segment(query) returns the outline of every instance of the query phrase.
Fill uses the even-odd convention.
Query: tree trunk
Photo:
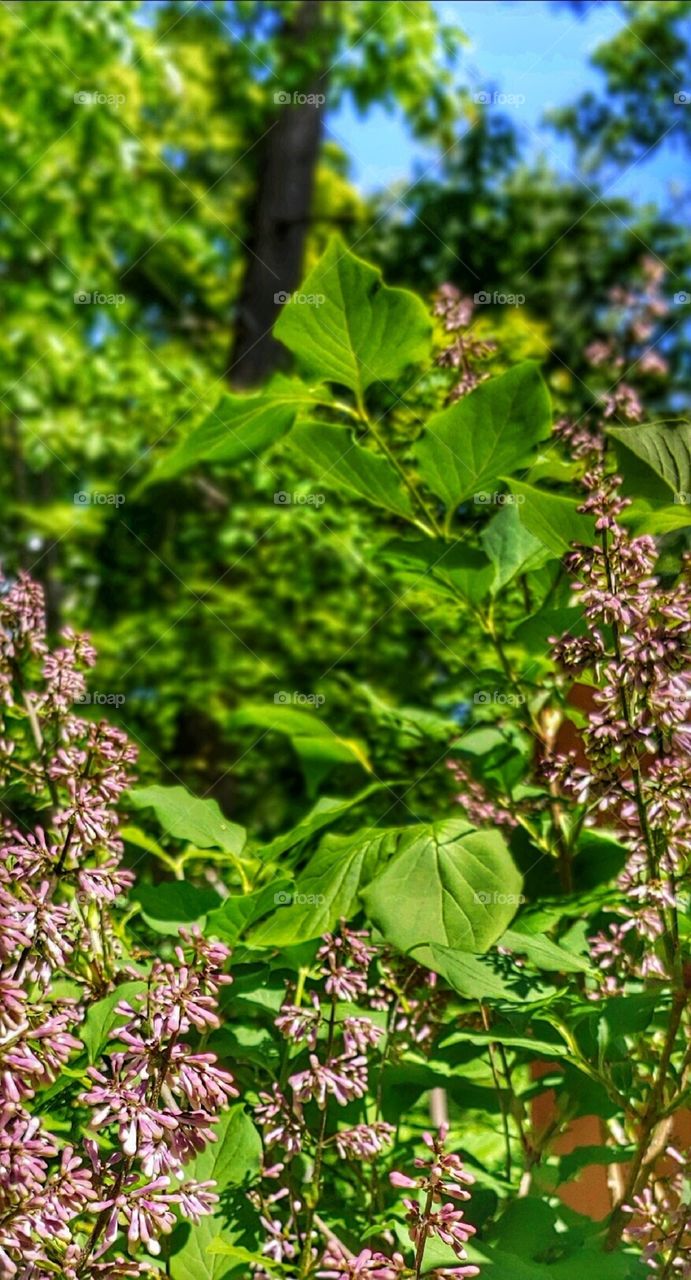
[[[253,387],[282,365],[284,350],[270,334],[281,305],[300,283],[305,245],[323,128],[329,42],[323,27],[320,0],[302,0],[283,32],[285,55],[281,62],[289,66],[291,48],[299,58],[302,49],[313,47],[318,39],[323,49],[318,70],[313,72],[309,83],[295,93],[283,89],[286,100],[276,122],[263,138],[257,189],[251,219],[250,250],[239,303],[227,377],[233,387]]]

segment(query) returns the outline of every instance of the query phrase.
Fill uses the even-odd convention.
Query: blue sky
[[[591,51],[619,28],[623,19],[619,10],[608,2],[592,5],[586,18],[578,19],[569,8],[554,7],[542,0],[437,0],[435,7],[442,17],[462,27],[470,42],[462,59],[461,74],[473,92],[485,90],[525,96],[525,103],[505,109],[519,126],[528,158],[541,154],[563,174],[575,173],[575,160],[568,140],[558,137],[543,121],[548,109],[570,103],[588,88],[601,92],[605,83],[600,71],[589,63]],[[433,152],[412,141],[401,118],[378,108],[368,111],[366,118],[360,118],[348,101],[330,118],[331,133],[349,154],[352,179],[368,193],[400,181],[412,180],[416,171],[434,173],[439,164]],[[634,197],[638,202],[650,200],[662,205],[668,202],[671,186],[680,175],[674,144],[670,141],[634,168],[613,174],[608,189],[609,195]]]

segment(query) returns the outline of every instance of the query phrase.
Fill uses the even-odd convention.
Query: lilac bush
[[[51,653],[46,642],[42,593],[36,584],[22,575],[0,600],[0,686],[2,690],[2,772],[6,793],[0,885],[1,1024],[0,1255],[3,1276],[37,1278],[61,1275],[69,1279],[143,1275],[148,1266],[121,1251],[159,1255],[161,1235],[170,1232],[180,1214],[195,1223],[216,1204],[213,1185],[186,1178],[184,1165],[211,1140],[219,1111],[237,1094],[230,1074],[219,1067],[213,1053],[195,1051],[189,1038],[218,1025],[217,998],[229,951],[194,931],[183,932],[170,960],[131,956],[121,928],[123,900],[134,874],[123,866],[116,805],[130,780],[136,753],[120,730],[106,723],[89,723],[73,714],[73,703],[85,692],[84,672],[96,658],[89,641],[66,632],[61,647]],[[84,1051],[80,1030],[114,992],[113,1023],[96,1063],[86,1069],[87,1086],[75,1097],[76,1117],[68,1132],[49,1123],[54,1086]],[[117,1001],[118,986],[126,982],[130,998]]]
[[[420,1201],[403,1197],[413,1254],[407,1263],[403,1253],[394,1247],[389,1254],[367,1248],[354,1255],[317,1214],[322,1186],[339,1162],[348,1161],[362,1183],[363,1193],[375,1213],[382,1203],[381,1178],[396,1135],[395,1126],[381,1119],[381,1081],[388,1062],[396,1058],[413,1039],[420,1044],[426,1029],[418,1025],[426,1000],[413,996],[410,1002],[414,1019],[400,1016],[396,999],[382,1000],[392,958],[371,944],[367,933],[341,924],[338,934],[325,936],[316,956],[318,989],[301,992],[304,1003],[284,1002],[274,1022],[286,1042],[286,1063],[292,1050],[305,1065],[293,1073],[287,1064],[270,1092],[261,1092],[255,1110],[270,1165],[263,1170],[264,1187],[251,1193],[267,1236],[263,1251],[274,1261],[290,1264],[299,1276],[315,1274],[324,1280],[347,1280],[351,1277],[390,1278],[421,1275],[427,1238],[436,1235],[461,1260],[466,1259],[465,1244],[474,1231],[451,1202],[443,1203],[443,1194],[459,1199],[469,1198],[464,1185],[474,1182],[457,1155],[443,1153],[449,1125],[443,1124],[436,1139],[426,1132],[421,1137],[434,1155],[414,1162],[428,1172],[415,1179],[394,1170],[389,1175],[390,1186],[421,1191]],[[436,1280],[450,1280],[478,1274],[477,1266],[436,1268]],[[295,1162],[308,1156],[311,1173],[307,1187],[295,1196]],[[350,1104],[360,1104],[370,1118],[355,1124],[339,1124],[339,1110],[347,1113]],[[370,1015],[376,1010],[386,1015],[383,1026]],[[410,965],[407,978],[420,978]]]
[[[4,844],[0,866],[0,1277],[39,1280],[155,1275],[179,1280],[464,1280],[475,1275],[550,1280],[590,1271],[611,1280],[691,1276],[689,1153],[682,1135],[691,1095],[690,795],[691,599],[688,548],[691,433],[684,423],[646,422],[644,386],[666,374],[654,329],[666,308],[658,266],[642,261],[640,290],[614,294],[590,347],[593,411],[579,418],[562,411],[553,430],[550,395],[531,360],[489,377],[487,357],[502,361],[501,345],[476,336],[472,303],[450,285],[432,303],[441,350],[430,374],[432,318],[418,298],[396,289],[334,239],[303,287],[325,301],[318,325],[309,306],[284,308],[275,331],[308,372],[261,391],[251,405],[268,430],[290,434],[295,455],[380,512],[385,534],[370,554],[407,601],[446,636],[447,672],[430,672],[435,708],[384,705],[370,689],[356,692],[377,725],[354,739],[329,722],[320,701],[286,707],[284,693],[239,709],[235,723],[285,735],[302,763],[311,804],[292,828],[261,839],[181,785],[137,784],[134,751],[120,727],[76,715],[95,654],[89,642],[69,631],[50,649],[40,588],[23,574],[5,583],[0,598],[0,760]],[[607,1182],[599,1218],[571,1208],[566,1188],[598,1166]],[[207,458],[208,438],[195,433],[153,469],[153,482]],[[387,387],[426,360],[422,425]],[[386,760],[409,758],[430,748],[410,779],[387,776]],[[351,786],[354,770],[367,771],[367,786]],[[598,1134],[582,1148],[580,1122]],[[333,772],[340,795],[320,789]]]
[[[132,779],[136,753],[119,728],[75,717],[72,704],[85,692],[84,672],[96,659],[89,641],[68,633],[57,651],[47,649],[41,588],[21,576],[2,597],[3,772],[14,818],[5,822],[2,874],[2,1130],[0,1256],[4,1275],[34,1280],[59,1274],[68,1280],[148,1274],[165,1238],[181,1217],[195,1225],[219,1203],[214,1181],[190,1178],[184,1169],[215,1139],[214,1124],[238,1092],[230,1073],[198,1045],[219,1025],[218,992],[230,982],[227,945],[203,937],[198,928],[182,929],[169,957],[132,955],[120,923],[133,872],[125,866],[115,806]],[[306,1004],[285,1000],[276,1019],[277,1031],[305,1062],[259,1096],[253,1112],[264,1133],[267,1164],[251,1197],[263,1230],[266,1261],[293,1261],[301,1276],[420,1276],[427,1236],[436,1235],[462,1260],[472,1228],[442,1194],[465,1199],[472,1177],[443,1148],[446,1126],[437,1139],[423,1135],[432,1152],[425,1176],[414,1181],[392,1172],[391,1186],[421,1187],[423,1204],[405,1198],[414,1256],[409,1267],[397,1249],[390,1256],[365,1248],[356,1257],[317,1217],[323,1166],[334,1159],[354,1163],[375,1177],[378,1157],[391,1146],[395,1127],[379,1118],[329,1129],[330,1112],[366,1098],[371,1076],[407,1043],[423,1043],[429,1031],[427,1002],[411,991],[402,1009],[389,984],[400,982],[395,957],[384,957],[371,984],[370,969],[377,952],[365,933],[342,924],[339,933],[325,937],[316,955],[320,977]],[[79,1081],[83,1028],[106,1002],[113,1013],[96,1062],[83,1068],[83,1085],[73,1097],[76,1114],[69,1134],[52,1131],[43,1102],[66,1068]],[[291,1190],[291,1162],[307,1153],[313,1162],[309,1186],[298,1199]],[[436,1269],[439,1280],[478,1274],[475,1266]],[[407,965],[410,974],[433,994],[434,979]],[[378,1009],[380,1024],[367,1015]]]

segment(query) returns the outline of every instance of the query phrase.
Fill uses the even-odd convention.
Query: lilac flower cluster
[[[317,1216],[323,1174],[330,1161],[332,1174],[341,1162],[359,1167],[358,1180],[366,1184],[365,1165],[374,1179],[395,1136],[394,1127],[380,1117],[380,1093],[383,1068],[407,1047],[425,1048],[438,1025],[443,1006],[436,990],[436,976],[371,945],[367,934],[342,924],[336,934],[325,936],[317,953],[318,971],[312,989],[289,994],[274,1022],[286,1044],[279,1080],[261,1093],[253,1112],[263,1131],[267,1161],[259,1189],[250,1193],[265,1234],[263,1251],[270,1260],[294,1267],[297,1275],[315,1275],[322,1280],[393,1280],[419,1274],[398,1252],[382,1252],[365,1246],[355,1255]],[[450,1242],[460,1258],[461,1237],[468,1238],[474,1229],[461,1223],[462,1215],[444,1205],[425,1220],[424,1231]],[[443,1154],[444,1133],[431,1141],[435,1163],[427,1178],[448,1179],[447,1193],[467,1196],[460,1186],[473,1180],[463,1172],[457,1157]],[[362,1110],[358,1123],[339,1124],[338,1110],[355,1105]],[[441,1270],[438,1275],[453,1280],[478,1273],[476,1268]],[[373,1010],[387,1012],[385,1031],[371,1015]],[[391,1184],[417,1187],[419,1181],[395,1182]],[[268,1273],[257,1272],[257,1280],[267,1280]],[[410,1238],[420,1241],[422,1228]]]
[[[608,386],[601,397],[604,418],[619,418],[629,422],[640,422],[645,415],[639,393],[625,378],[625,370],[635,366],[639,374],[649,378],[660,378],[668,372],[667,360],[650,344],[658,322],[670,308],[662,294],[661,287],[666,273],[663,264],[646,255],[641,262],[642,285],[639,291],[614,287],[609,294],[608,332],[604,337],[593,340],[586,349],[585,356],[591,366],[606,373]]]
[[[596,458],[600,462],[606,446],[606,439],[597,424],[591,424],[587,419],[575,421],[565,417],[558,420],[554,425],[553,432],[556,438],[564,444],[575,460],[587,459],[591,460]]]
[[[388,1257],[380,1252],[365,1248],[359,1252],[357,1256],[348,1254],[341,1245],[331,1244],[327,1250],[322,1261],[322,1265],[317,1273],[319,1280],[399,1280],[406,1272],[403,1256],[396,1252],[392,1257]]]
[[[159,1235],[171,1230],[179,1214],[194,1221],[212,1210],[216,1198],[209,1184],[183,1180],[183,1165],[212,1139],[216,1114],[236,1093],[229,1075],[219,1068],[212,1054],[193,1051],[188,1036],[217,1026],[216,999],[228,951],[194,933],[184,934],[171,962],[154,961],[142,994],[116,1007],[120,1020],[99,1063],[88,1070],[88,1087],[70,1101],[82,1131],[73,1142],[59,1138],[32,1106],[85,1049],[77,1033],[89,1007],[123,981],[146,976],[123,959],[112,912],[134,877],[123,867],[115,804],[130,781],[135,752],[120,729],[74,716],[72,703],[84,693],[84,669],[95,661],[89,642],[67,631],[62,647],[50,653],[46,640],[42,593],[27,577],[20,577],[0,599],[0,768],[4,789],[3,847],[0,862],[0,1275],[21,1280],[107,1280],[144,1274],[148,1264],[114,1251],[119,1243],[133,1256],[141,1244],[151,1256],[160,1252]]]
[[[691,742],[691,586],[687,578],[664,588],[654,573],[657,551],[652,537],[630,535],[618,520],[628,501],[617,495],[618,479],[597,466],[586,474],[584,481],[588,494],[582,510],[594,516],[601,544],[576,548],[567,559],[590,628],[584,637],[565,636],[553,646],[555,659],[574,676],[588,669],[594,673],[598,687],[583,738],[589,766],[577,766],[572,758],[558,760],[554,771],[565,793],[587,807],[589,814],[607,817],[632,852],[619,883],[629,899],[619,918],[594,940],[593,952],[608,972],[604,990],[616,991],[623,976],[670,977],[669,939],[674,935],[673,914],[681,904],[691,849],[691,797],[685,761]]]
[[[380,1120],[327,1131],[327,1118],[329,1106],[343,1107],[364,1099],[369,1085],[369,1052],[377,1047],[385,1033],[371,1018],[351,1011],[368,993],[368,970],[376,952],[363,932],[349,929],[343,922],[337,935],[326,935],[318,952],[320,992],[313,988],[304,1004],[286,1000],[276,1019],[276,1026],[286,1042],[284,1079],[261,1093],[254,1114],[263,1130],[266,1151],[280,1147],[281,1160],[264,1170],[265,1179],[278,1182],[278,1189],[259,1190],[254,1196],[267,1236],[264,1252],[275,1261],[290,1261],[313,1249],[311,1215],[305,1199],[318,1194],[319,1175],[324,1158],[333,1150],[343,1159],[361,1162],[374,1159],[393,1139],[393,1127]],[[291,1194],[292,1163],[300,1154],[310,1160],[313,1174],[303,1196]],[[303,1061],[300,1069],[290,1073],[290,1046]],[[305,1109],[317,1108],[316,1126]],[[337,1011],[339,1001],[349,1006],[341,1017]]]
[[[629,534],[620,517],[630,503],[619,494],[621,479],[607,472],[607,440],[601,429],[566,423],[560,434],[576,458],[586,459],[584,512],[594,518],[597,539],[594,547],[576,546],[567,561],[589,628],[584,636],[565,635],[554,646],[555,661],[574,677],[585,676],[597,688],[582,737],[587,763],[579,765],[573,756],[550,762],[551,782],[577,804],[577,824],[605,822],[630,852],[619,880],[621,900],[610,909],[610,919],[590,941],[592,955],[601,973],[597,987],[586,992],[591,1000],[652,986],[671,995],[667,1023],[650,1032],[641,1060],[633,1050],[638,1105],[626,1116],[625,1133],[637,1148],[608,1231],[609,1248],[624,1234],[629,1241],[641,1243],[647,1265],[664,1276],[691,1276],[691,1237],[688,1230],[688,1159],[669,1148],[678,1168],[674,1178],[659,1177],[659,1163],[652,1154],[663,1116],[669,1126],[674,1110],[674,1062],[678,1054],[683,1077],[689,1054],[688,1001],[689,977],[679,913],[687,908],[689,890],[691,794],[687,764],[691,735],[691,589],[688,557],[683,557],[681,575],[671,583],[657,575],[658,549],[652,536]],[[606,342],[592,344],[587,354],[593,366],[605,367],[614,383],[605,397],[605,416],[638,422],[644,414],[637,392],[621,379],[628,364],[649,378],[666,373],[666,361],[648,346],[658,320],[668,309],[660,291],[664,270],[649,258],[643,262],[644,286],[640,295],[616,291],[611,300],[619,315]]]
[[[691,1153],[683,1154],[673,1147],[667,1147],[666,1154],[672,1164],[672,1171],[664,1176],[658,1176],[638,1194],[632,1198],[632,1204],[624,1206],[626,1212],[632,1216],[625,1233],[626,1238],[642,1247],[644,1260],[653,1271],[659,1271],[664,1267],[663,1274],[678,1280],[688,1280],[691,1275],[691,1196],[688,1191],[691,1184]]]
[[[466,767],[456,760],[447,760],[447,766],[451,771],[460,790],[454,799],[464,810],[469,822],[479,827],[493,825],[511,828],[518,825],[516,817],[506,808],[492,799],[483,785],[473,777]]]
[[[479,1267],[467,1263],[466,1243],[475,1233],[475,1228],[465,1221],[463,1212],[457,1204],[470,1198],[467,1187],[475,1182],[473,1176],[465,1170],[459,1156],[444,1151],[449,1125],[443,1124],[436,1136],[429,1133],[423,1134],[423,1140],[430,1152],[429,1157],[415,1158],[415,1166],[425,1171],[415,1179],[397,1171],[391,1172],[390,1179],[393,1186],[415,1190],[419,1197],[405,1199],[410,1238],[415,1248],[416,1275],[420,1274],[427,1240],[436,1237],[451,1248],[462,1265],[439,1269],[436,1276],[448,1280],[462,1280],[479,1274]]]
[[[145,993],[117,1006],[117,1012],[127,1020],[115,1033],[125,1049],[110,1054],[107,1067],[88,1069],[91,1085],[79,1099],[93,1109],[91,1127],[99,1131],[112,1126],[123,1155],[107,1167],[108,1194],[98,1208],[109,1213],[100,1249],[105,1250],[116,1236],[120,1224],[126,1225],[130,1244],[141,1240],[154,1255],[160,1251],[156,1234],[171,1229],[174,1219],[170,1206],[175,1203],[192,1222],[212,1210],[217,1199],[209,1183],[181,1182],[184,1164],[214,1139],[213,1126],[217,1113],[237,1094],[230,1074],[218,1067],[214,1054],[194,1052],[184,1038],[194,1029],[203,1034],[218,1026],[216,999],[220,985],[230,979],[219,971],[230,953],[221,944],[206,942],[198,933],[181,931],[181,937],[193,954],[188,959],[182,946],[175,948],[175,964],[154,960]],[[173,1177],[176,1181],[173,1193],[169,1190]],[[137,1188],[128,1196],[128,1186]]]
[[[444,1024],[449,995],[439,982],[438,975],[402,956],[385,951],[378,958],[379,980],[369,993],[371,1008],[387,1013],[389,1032],[387,1055],[389,1061],[396,1063],[409,1048],[424,1052],[429,1051],[439,1030]]]
[[[449,391],[448,402],[452,403],[471,391],[490,376],[488,372],[477,367],[477,363],[487,359],[496,349],[496,343],[491,340],[483,340],[473,336],[470,330],[475,307],[474,300],[461,294],[455,286],[446,283],[437,290],[433,302],[433,314],[441,318],[446,332],[455,335],[452,343],[438,354],[437,363],[440,367],[460,370],[460,378]]]
[[[475,1182],[458,1156],[445,1150],[448,1126],[443,1124],[437,1134],[423,1133],[423,1141],[430,1151],[430,1156],[415,1159],[414,1165],[422,1171],[416,1178],[395,1170],[389,1174],[391,1186],[417,1193],[404,1198],[409,1237],[414,1247],[414,1258],[409,1264],[398,1250],[388,1255],[365,1247],[356,1257],[335,1239],[330,1239],[316,1275],[321,1280],[404,1280],[407,1276],[418,1280],[422,1273],[427,1241],[435,1237],[451,1249],[458,1264],[445,1265],[423,1272],[434,1280],[467,1280],[479,1274],[479,1268],[467,1261],[466,1244],[475,1233],[475,1228],[465,1220],[458,1203],[471,1198],[467,1188]]]

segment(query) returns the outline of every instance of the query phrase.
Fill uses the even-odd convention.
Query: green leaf
[[[494,784],[503,792],[511,792],[521,783],[533,745],[530,737],[514,723],[508,722],[500,726],[482,727],[463,733],[451,746],[451,753],[472,760],[471,772],[478,780]]]
[[[570,549],[573,541],[592,546],[595,535],[594,518],[578,512],[577,508],[580,504],[575,500],[544,491],[508,477],[512,493],[518,498],[520,521],[527,530],[555,555],[561,557]]]
[[[467,1247],[468,1261],[478,1266],[483,1280],[554,1280],[552,1270],[545,1265],[524,1260],[513,1253],[507,1253],[484,1244],[476,1245],[471,1241]]]
[[[581,1280],[584,1275],[598,1276],[598,1280],[649,1280],[650,1272],[642,1261],[639,1253],[628,1252],[621,1248],[615,1253],[604,1252],[604,1240],[596,1240],[594,1248],[575,1249],[567,1258],[561,1258],[556,1262],[550,1262],[549,1271],[554,1280]]]
[[[460,994],[466,998],[483,1000],[490,999],[523,1002],[524,997],[518,994],[487,964],[474,955],[433,942],[427,946],[415,948],[415,958],[440,975]]]
[[[515,737],[510,730],[490,725],[468,731],[454,744],[454,750],[460,754],[480,758],[499,753],[511,747]]]
[[[447,743],[458,735],[458,723],[449,716],[445,716],[428,708],[395,704],[387,699],[379,696],[370,686],[359,684],[359,691],[366,696],[375,722],[397,730],[397,740],[400,747],[416,745],[424,741],[431,742]]]
[[[570,973],[571,972],[588,972],[591,967],[587,960],[578,956],[555,943],[543,934],[528,933],[519,926],[508,930],[499,939],[500,944],[519,954],[525,955],[537,968],[547,971]]]
[[[607,1044],[618,1038],[643,1033],[660,1008],[660,995],[655,993],[642,992],[614,996],[604,1000],[596,1006],[593,1015],[606,1030]]]
[[[286,895],[279,911],[255,930],[250,939],[253,945],[289,946],[312,939],[332,930],[341,917],[348,918],[356,907],[358,892],[362,881],[370,878],[381,859],[391,854],[400,833],[396,830],[373,830],[366,832],[360,831],[349,837],[325,839],[300,876],[292,896]]]
[[[137,995],[147,991],[147,982],[135,980],[121,984],[100,1000],[90,1006],[80,1029],[80,1038],[86,1047],[89,1064],[95,1063],[105,1048],[117,1023],[122,1022],[122,1017],[116,1013],[117,1005],[122,1001],[130,1001]]]
[[[360,396],[371,383],[397,378],[410,364],[423,362],[429,356],[432,325],[421,299],[406,290],[390,288],[383,284],[380,272],[348,250],[339,236],[333,236],[323,255],[301,286],[300,296],[324,300],[316,303],[289,302],[283,309],[274,328],[274,335],[296,354],[301,364],[326,380],[348,387]]]
[[[451,819],[439,823],[415,826],[403,830],[396,855],[381,874],[367,887],[362,895],[368,914],[389,942],[406,952],[419,945],[435,943],[466,951],[485,952],[504,931],[516,912],[521,897],[522,879],[501,836],[495,831],[475,831],[462,820]]]
[[[280,692],[274,696],[274,700],[263,703],[245,703],[231,714],[229,723],[233,726],[251,725],[284,733],[292,737],[304,736],[313,737],[321,736],[326,738],[335,736],[333,730],[312,711],[308,711],[288,704],[291,694]]]
[[[255,1268],[260,1267],[261,1271],[271,1274],[284,1275],[287,1271],[287,1266],[270,1258],[265,1254],[254,1253],[241,1246],[232,1244],[217,1236],[209,1246],[207,1252],[213,1255],[221,1255],[234,1262],[241,1263],[254,1264]]]
[[[558,609],[543,608],[523,620],[511,632],[511,639],[524,647],[528,653],[549,654],[549,636],[562,636],[566,631],[572,636],[580,636],[585,634],[589,626],[581,606],[566,606]]]
[[[579,1249],[573,1252],[569,1257],[550,1263],[550,1273],[554,1280],[583,1280],[584,1275],[592,1274],[597,1276],[597,1280],[648,1280],[650,1272],[639,1256],[622,1250],[615,1254],[603,1252],[602,1242],[596,1242],[595,1247]]]
[[[213,1179],[219,1192],[240,1185],[258,1172],[262,1153],[262,1144],[257,1130],[242,1103],[237,1103],[224,1111],[218,1124],[214,1126],[215,1142],[208,1144],[192,1163],[186,1166],[186,1171],[192,1178],[200,1180]]]
[[[168,856],[158,843],[137,827],[130,825],[122,825],[119,829],[119,836],[125,841],[136,846],[156,858],[165,860]]]
[[[537,443],[548,434],[551,418],[550,399],[537,367],[533,362],[525,362],[506,373],[481,384],[472,392],[447,409],[431,418],[414,449],[422,478],[431,490],[451,509],[471,496],[483,494],[513,469],[528,462]]]
[[[547,1204],[545,1200],[532,1196],[510,1201],[494,1228],[493,1237],[499,1247],[526,1260],[539,1260],[541,1256],[549,1256],[550,1250],[555,1248],[560,1242],[556,1227],[557,1214],[555,1208]],[[559,1249],[557,1256],[563,1251]]]
[[[658,536],[681,529],[687,529],[691,524],[691,493],[681,493],[677,495],[675,505],[653,505],[642,499],[635,499],[621,515],[621,522],[632,529],[637,535],[644,534]]]
[[[614,441],[618,466],[624,478],[624,492],[667,505],[671,503],[673,495],[682,501],[691,500],[691,423],[680,422],[675,424],[657,423],[627,427],[609,427],[606,434]]]
[[[615,1254],[605,1253],[599,1241],[594,1248],[576,1248],[569,1257],[551,1260],[550,1236],[535,1236],[536,1243],[541,1239],[545,1240],[545,1249],[550,1255],[550,1262],[531,1259],[507,1251],[509,1242],[506,1249],[498,1249],[483,1242],[477,1245],[470,1241],[467,1247],[468,1259],[479,1267],[482,1280],[583,1280],[584,1275],[592,1275],[599,1280],[644,1280],[649,1273],[634,1255],[619,1251]],[[561,1251],[558,1243],[554,1248],[556,1254]],[[565,1238],[557,1236],[558,1241]]]
[[[580,890],[590,889],[611,882],[620,874],[630,854],[627,847],[607,832],[589,829],[585,829],[581,834],[577,844],[574,868],[577,880],[577,885]]]
[[[560,1182],[565,1182],[575,1177],[584,1169],[593,1165],[608,1165],[614,1163],[628,1163],[634,1156],[636,1152],[635,1146],[610,1147],[592,1145],[577,1148],[573,1151],[561,1157],[559,1161],[559,1174]]]
[[[275,908],[277,898],[281,901],[285,900],[286,895],[292,895],[295,887],[289,879],[281,878],[257,890],[246,894],[233,894],[224,899],[222,904],[208,914],[205,929],[207,936],[218,937],[227,943],[235,944],[247,928]]]
[[[293,425],[298,409],[313,401],[307,389],[299,382],[281,378],[279,385],[253,395],[227,393],[222,396],[215,409],[174,448],[158,459],[145,483],[149,485],[169,480],[203,461],[234,464],[250,456],[256,457],[288,432]]]
[[[548,1040],[535,1036],[521,1035],[506,1029],[500,1024],[493,1024],[491,1031],[473,1031],[462,1029],[455,1033],[444,1042],[444,1051],[457,1044],[466,1042],[481,1046],[498,1042],[507,1047],[522,1048],[535,1055],[554,1057],[565,1057],[568,1049],[564,1040]],[[509,998],[515,1000],[517,995],[511,990]],[[484,999],[490,993],[486,992],[478,997]],[[453,972],[453,965],[449,962],[449,970]],[[479,993],[481,984],[478,980],[477,987]],[[462,975],[463,971],[459,968],[458,972]],[[451,983],[457,988],[457,983]]]
[[[371,767],[361,743],[347,742],[336,737],[328,739],[324,737],[313,738],[302,736],[293,739],[293,747],[299,757],[305,781],[308,798],[313,799],[317,794],[321,783],[330,773],[335,765],[341,764],[352,765],[356,763],[371,773]]]
[[[144,917],[151,928],[161,933],[177,935],[180,926],[201,921],[208,913],[218,907],[221,901],[219,894],[211,888],[201,888],[187,882],[175,880],[154,885],[137,885],[132,891],[132,898],[141,904]]]
[[[258,1172],[262,1151],[261,1141],[258,1132],[241,1104],[236,1104],[223,1113],[214,1131],[217,1140],[206,1147],[185,1169],[186,1176],[199,1181],[214,1180],[219,1193],[238,1187]],[[212,1244],[221,1238],[225,1225],[224,1217],[220,1214],[203,1217],[198,1225],[193,1226],[183,1246],[170,1260],[170,1274],[173,1280],[221,1280],[229,1271],[228,1260],[219,1254],[213,1255],[210,1251]]]
[[[310,811],[290,830],[276,837],[261,849],[262,861],[272,861],[287,850],[299,844],[303,844],[319,831],[334,824],[346,813],[386,785],[382,783],[373,783],[355,795],[347,799],[324,796],[320,797]]]
[[[308,757],[316,756],[332,762],[357,763],[371,773],[371,765],[362,744],[357,740],[343,738],[315,714],[287,704],[281,699],[290,697],[290,693],[278,693],[279,701],[265,704],[249,703],[240,708],[229,717],[229,723],[234,726],[251,725],[284,733],[293,739],[296,750]]]
[[[382,548],[379,554],[383,560],[402,571],[400,575],[407,586],[439,590],[442,594],[455,600],[460,595],[472,604],[477,604],[489,593],[495,573],[489,558],[481,551],[463,546],[445,543],[440,540],[429,538],[415,539],[393,539]]]
[[[559,455],[548,443],[544,452],[539,454],[525,477],[526,481],[532,485],[543,479],[570,484],[578,479],[582,469],[582,465],[578,460],[568,461]]]
[[[313,422],[295,428],[291,435],[289,444],[302,454],[318,476],[318,483],[328,487],[344,488],[378,507],[409,520],[414,514],[409,496],[402,486],[397,472],[385,457],[361,446],[355,441],[349,428]]]
[[[152,809],[165,834],[191,843],[202,849],[217,848],[231,854],[240,855],[246,840],[246,829],[225,818],[216,800],[195,797],[182,786],[153,785],[130,789],[126,796],[128,804],[137,810]]]
[[[531,533],[521,522],[517,503],[506,503],[482,530],[480,541],[495,569],[492,585],[492,595],[496,594],[518,575],[540,567],[550,558],[550,554],[542,542]]]

